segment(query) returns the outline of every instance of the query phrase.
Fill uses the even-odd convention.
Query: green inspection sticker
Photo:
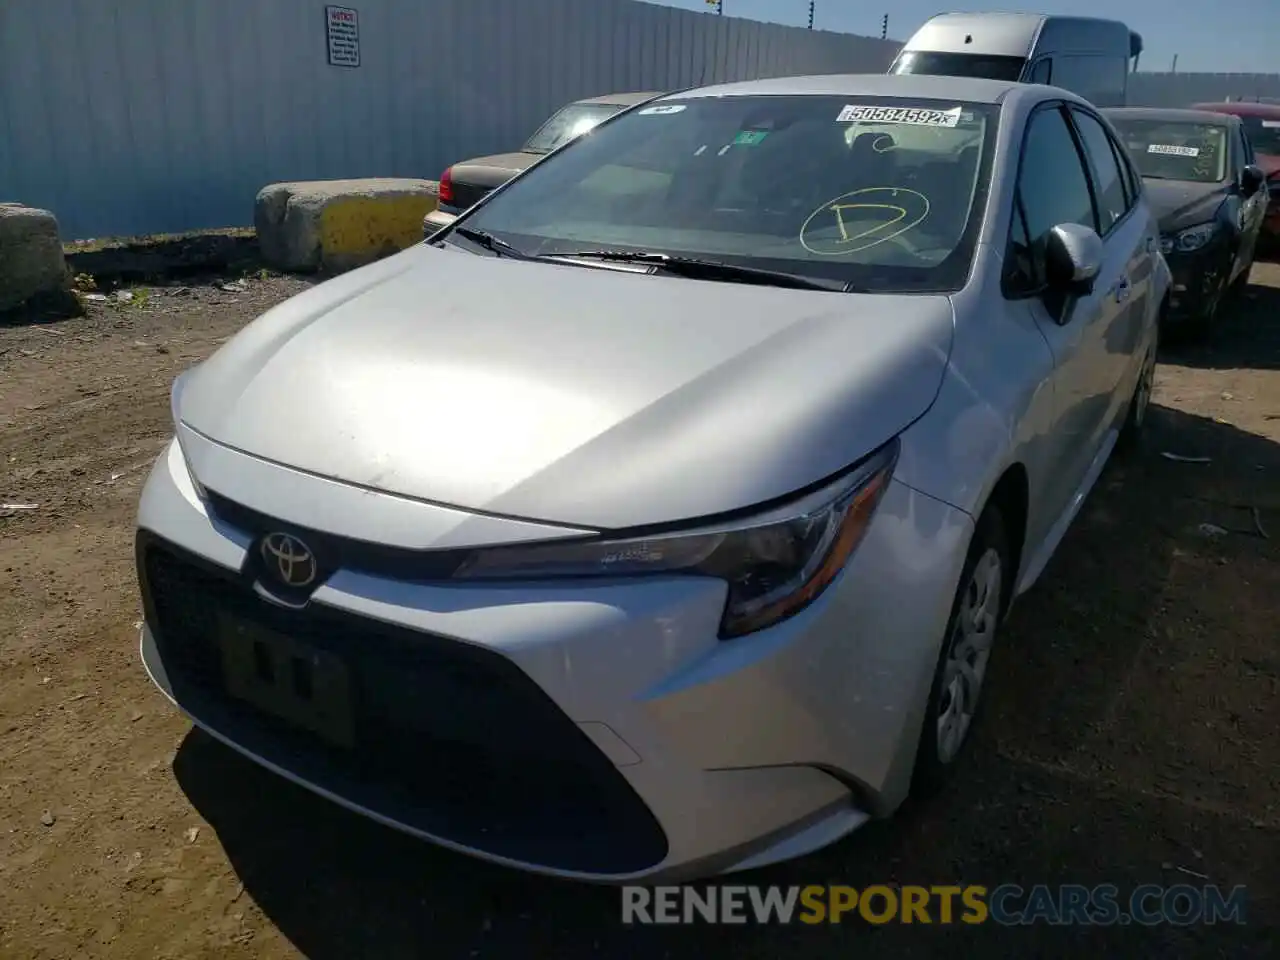
[[[733,141],[734,144],[743,145],[756,145],[762,142],[768,136],[768,131],[754,130],[745,130],[737,133]]]

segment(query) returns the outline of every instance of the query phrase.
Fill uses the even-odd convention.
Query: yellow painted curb
[[[349,197],[332,201],[322,211],[319,231],[321,256],[326,265],[345,266],[366,262],[403,250],[421,241],[423,236],[422,219],[437,206],[437,198],[425,194],[387,197]]]

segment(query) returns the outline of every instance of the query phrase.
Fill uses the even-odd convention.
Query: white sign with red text
[[[337,6],[326,6],[326,26],[328,46],[328,61],[330,65],[349,67],[360,67],[360,59],[358,14],[355,9]]]

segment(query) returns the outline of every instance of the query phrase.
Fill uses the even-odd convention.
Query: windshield
[[[1014,56],[986,55],[921,51],[903,51],[891,67],[890,73],[899,75],[914,74],[983,78],[1018,82],[1026,65],[1026,58]]]
[[[1256,153],[1280,156],[1280,117],[1273,119],[1265,119],[1257,117],[1241,117],[1242,124]]]
[[[563,108],[546,121],[529,139],[522,149],[526,152],[544,154],[556,149],[562,144],[586,132],[604,120],[624,109],[622,105],[595,103],[574,103]]]
[[[999,108],[958,102],[827,96],[764,96],[669,100],[617,117],[530,170],[465,218],[465,227],[491,234],[529,256],[592,250],[655,252],[838,281],[873,291],[959,289],[967,277],[980,222]]]
[[[1228,133],[1224,125],[1212,123],[1194,123],[1139,119],[1111,119],[1112,123],[1123,139],[1131,157],[1141,176],[1149,178],[1187,181],[1202,183],[1218,183],[1226,178]]]

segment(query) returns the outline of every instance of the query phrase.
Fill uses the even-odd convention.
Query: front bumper
[[[1213,303],[1214,298],[1220,296],[1228,279],[1232,261],[1229,250],[1218,240],[1192,252],[1173,252],[1164,255],[1171,272],[1170,298],[1166,321],[1172,324],[1184,323],[1201,317]]]
[[[723,643],[716,636],[724,599],[724,584],[706,578],[668,577],[604,582],[486,585],[399,581],[382,571],[337,568],[302,609],[288,609],[261,598],[243,573],[255,543],[247,510],[232,524],[197,495],[176,442],[156,463],[144,492],[139,514],[138,559],[146,619],[141,638],[144,664],[156,684],[203,728],[262,764],[352,809],[426,839],[489,860],[542,873],[605,882],[687,878],[756,866],[808,852],[897,807],[908,789],[922,710],[971,527],[968,516],[893,482],[861,547],[842,576],[807,611],[769,630]],[[227,695],[214,624],[227,615],[261,624],[345,660],[352,676],[355,749],[334,748]],[[342,486],[317,481],[313,497],[296,497],[269,522],[293,532],[324,530]],[[199,463],[252,463],[255,478],[280,468],[213,445]],[[411,503],[428,529],[439,506]]]

